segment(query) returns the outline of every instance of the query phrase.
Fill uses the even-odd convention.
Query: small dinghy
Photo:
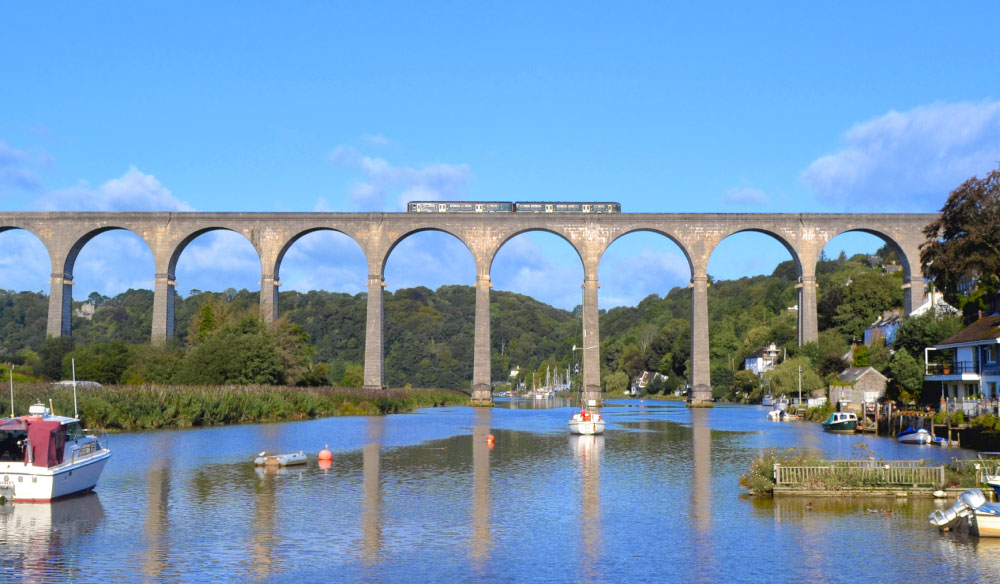
[[[303,451],[299,451],[301,452],[286,454],[268,455],[264,452],[259,453],[254,462],[258,466],[291,466],[307,463],[307,458]]]

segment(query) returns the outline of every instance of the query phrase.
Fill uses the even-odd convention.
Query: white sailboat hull
[[[580,412],[573,415],[569,422],[569,429],[571,434],[584,435],[592,435],[603,434],[605,427],[605,420],[598,414],[590,414],[585,417]]]

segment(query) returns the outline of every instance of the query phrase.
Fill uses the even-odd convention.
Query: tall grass
[[[295,420],[344,415],[378,415],[410,411],[418,408],[469,404],[469,395],[457,391],[412,389],[398,390],[380,390],[325,388],[299,388],[264,386],[178,386],[145,385],[141,386],[106,386],[99,389],[81,388],[77,391],[80,419],[86,427],[115,431],[126,431]],[[38,401],[48,405],[51,398],[54,414],[69,415],[73,413],[73,389],[39,384],[15,386],[15,415],[26,414],[29,405]]]

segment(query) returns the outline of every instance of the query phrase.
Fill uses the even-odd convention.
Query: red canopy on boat
[[[33,466],[50,467],[62,462],[63,445],[65,434],[60,421],[29,421],[28,426],[28,436],[31,446],[31,451],[34,459]],[[29,459],[27,451],[26,454],[26,463]]]

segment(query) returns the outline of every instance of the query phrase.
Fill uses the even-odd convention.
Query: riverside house
[[[996,412],[1000,375],[1000,316],[994,315],[977,320],[954,335],[925,350],[925,381],[940,383],[942,402],[946,402],[949,412],[960,408],[970,415]]]

